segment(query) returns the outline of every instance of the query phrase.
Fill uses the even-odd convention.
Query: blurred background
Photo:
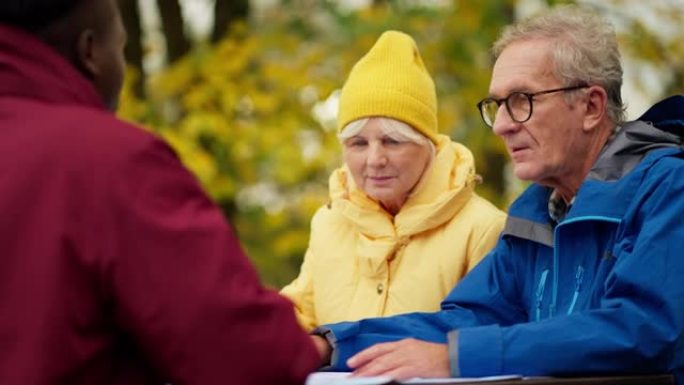
[[[570,1],[520,0],[163,0],[119,0],[129,37],[126,52],[129,68],[118,116],[141,125],[167,139],[231,221],[247,253],[258,268],[265,283],[278,289],[295,277],[308,242],[309,222],[316,209],[327,201],[327,181],[330,172],[341,164],[341,150],[335,136],[336,97],[352,65],[369,49],[384,29],[399,29],[414,36],[438,89],[440,130],[468,146],[476,156],[478,173],[484,178],[477,191],[504,209],[524,187],[512,177],[503,145],[481,121],[475,104],[486,95],[493,60],[488,49],[504,25],[549,6]],[[628,118],[637,119],[649,106],[668,95],[684,92],[684,0],[598,0],[576,2],[594,7],[616,25],[626,70],[623,97],[628,106]]]

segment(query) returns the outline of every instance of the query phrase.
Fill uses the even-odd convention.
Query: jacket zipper
[[[545,286],[549,270],[547,269],[542,272],[536,293],[536,321],[540,321],[541,317],[541,309],[544,291]]]
[[[568,315],[572,313],[576,304],[576,302],[578,298],[581,287],[581,286],[583,279],[583,274],[584,270],[582,266],[578,266],[575,279],[576,279],[575,290],[573,296],[572,301],[569,308],[567,312]]]

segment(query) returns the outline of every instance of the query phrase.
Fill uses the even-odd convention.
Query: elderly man
[[[124,72],[123,49],[126,37],[115,0],[3,0],[0,4],[0,288],[0,384],[297,384],[321,361],[308,335],[298,328],[291,303],[274,292],[264,289],[221,213],[167,145],[149,133],[117,120],[106,107],[115,107]]]
[[[331,355],[331,365],[338,369],[355,369],[355,375],[389,375],[397,378],[495,375],[499,374],[552,375],[671,372],[684,382],[684,257],[684,198],[684,153],[679,135],[684,132],[684,100],[680,97],[662,102],[643,117],[666,131],[644,121],[623,124],[623,108],[620,95],[622,72],[616,40],[612,27],[592,12],[572,7],[556,9],[506,29],[494,48],[496,59],[488,96],[478,104],[484,121],[504,140],[518,178],[535,182],[510,206],[510,217],[495,249],[446,297],[437,313],[418,313],[323,326],[314,338],[322,351]]]

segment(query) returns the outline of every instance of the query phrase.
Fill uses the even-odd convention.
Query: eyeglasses
[[[504,104],[509,115],[514,122],[523,123],[527,121],[531,118],[533,110],[533,100],[535,96],[558,92],[566,92],[589,87],[587,84],[580,85],[541,91],[533,93],[519,92],[513,92],[504,98],[498,99],[490,97],[481,100],[477,105],[483,120],[488,127],[493,127],[494,122],[500,106]]]

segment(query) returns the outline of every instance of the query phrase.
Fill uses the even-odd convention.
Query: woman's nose
[[[385,150],[381,143],[372,143],[369,145],[369,149],[367,162],[369,166],[375,167],[379,167],[384,166],[387,162],[387,155]]]

